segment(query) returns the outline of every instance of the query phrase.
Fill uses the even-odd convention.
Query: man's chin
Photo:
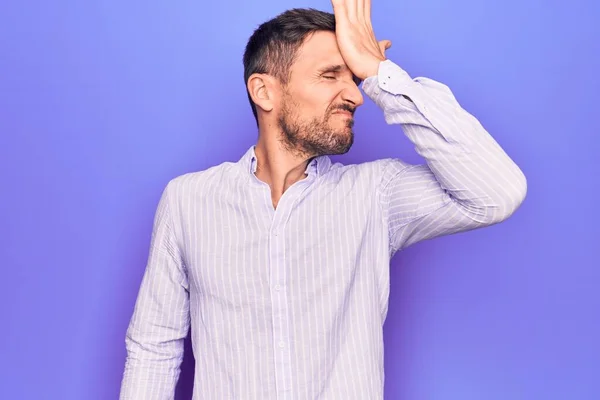
[[[333,148],[332,154],[342,155],[348,152],[353,144],[353,133],[351,129],[347,129],[342,133],[337,133],[344,138],[343,142],[343,144],[341,140],[339,144],[334,150]]]

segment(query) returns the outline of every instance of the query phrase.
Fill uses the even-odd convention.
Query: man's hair
[[[297,53],[307,36],[317,31],[328,31],[335,32],[335,19],[334,14],[313,9],[300,9],[296,8],[284,12],[272,19],[263,23],[254,31],[247,44],[243,58],[244,70],[244,81],[246,85],[250,76],[255,73],[262,73],[274,76],[285,86],[290,80],[290,70],[295,60]],[[248,98],[258,126],[257,110],[248,90]]]

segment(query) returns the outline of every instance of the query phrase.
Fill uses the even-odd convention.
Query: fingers
[[[347,18],[347,9],[345,0],[331,0],[335,17],[336,18],[336,22],[344,18]]]
[[[354,3],[354,5],[356,12],[356,21],[361,22],[359,23],[364,23],[364,0],[347,0],[350,2]]]
[[[363,3],[362,10],[363,8],[364,21],[369,25],[367,26],[371,27],[371,0],[361,0]]]
[[[358,0],[346,0],[346,2],[348,13],[348,17],[350,21],[354,22],[358,20],[360,13],[357,3],[358,3]]]
[[[355,3],[356,11],[356,15],[357,21],[366,25],[370,27],[371,25],[371,0],[346,0]]]
[[[336,21],[348,20],[351,21],[356,21],[357,15],[357,5],[356,7],[357,0],[331,0],[334,11],[336,17]]]
[[[339,19],[345,18],[352,22],[360,22],[365,24],[369,27],[371,27],[371,0],[331,0],[335,15]]]
[[[331,0],[335,15],[339,18],[343,18],[347,19],[351,22],[366,22],[365,15],[368,15],[370,20],[370,10],[365,14],[365,0]],[[368,1],[370,4],[370,0]]]

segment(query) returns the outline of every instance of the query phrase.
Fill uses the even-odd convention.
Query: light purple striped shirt
[[[380,64],[378,75],[363,81],[363,90],[383,111],[388,124],[399,124],[427,165],[410,165],[394,157],[353,165],[333,164],[328,156],[317,157],[307,166],[308,177],[287,188],[274,210],[269,187],[255,176],[256,160],[253,145],[237,163],[230,162],[174,178],[166,186],[156,211],[148,261],[126,337],[127,356],[121,389],[120,400],[173,399],[183,356],[183,341],[191,327],[195,369],[193,399],[334,399],[347,400],[383,399],[384,382],[382,329],[388,308],[390,258],[401,249],[422,240],[495,224],[509,217],[520,205],[526,195],[526,180],[522,172],[473,116],[460,107],[448,87],[429,78],[413,78],[389,59]]]

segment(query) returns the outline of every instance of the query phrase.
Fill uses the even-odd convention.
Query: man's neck
[[[304,156],[284,150],[278,142],[270,142],[260,139],[255,146],[255,152],[257,160],[257,168],[255,174],[258,179],[268,184],[271,189],[272,198],[276,203],[286,190],[296,182],[307,177],[305,173],[308,164],[314,156]]]

